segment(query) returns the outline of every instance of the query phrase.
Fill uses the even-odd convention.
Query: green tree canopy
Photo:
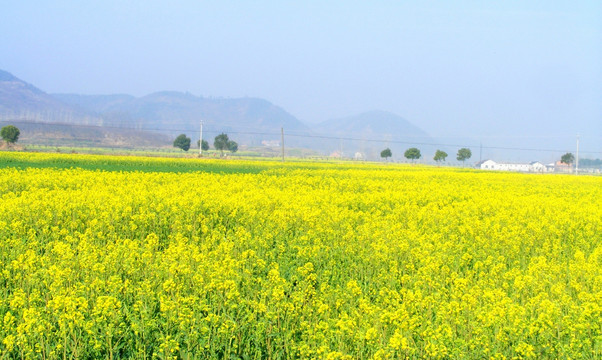
[[[227,146],[228,144],[228,150],[234,153],[238,150],[238,146],[237,142],[230,140],[229,139]]]
[[[581,159],[582,158],[579,159],[580,165],[587,167],[602,167],[602,160],[597,158],[595,159],[587,159],[589,158]]]
[[[214,147],[215,149],[220,151],[223,156],[223,151],[228,149],[228,143],[229,139],[227,134],[223,133],[222,133],[218,135],[217,135],[214,140]]]
[[[197,142],[197,148],[199,145],[201,146],[201,150],[205,151],[209,150],[209,145],[208,141],[204,140],[200,140],[198,141]]]
[[[457,155],[457,159],[458,161],[462,161],[464,163],[467,159],[471,158],[472,154],[471,150],[467,148],[461,148],[460,150],[459,148]]]
[[[561,156],[561,163],[570,164],[574,163],[575,159],[574,155],[573,154],[569,152],[570,153],[565,153],[565,154]]]
[[[20,134],[20,130],[16,127],[12,125],[8,125],[3,127],[0,131],[0,135],[4,141],[8,143],[9,144],[16,143],[18,140]]]
[[[191,139],[184,134],[180,134],[174,141],[173,146],[181,149],[187,152],[190,148],[191,143]]]
[[[438,163],[442,161],[445,161],[448,155],[445,151],[437,150],[436,151],[435,155],[433,159]]]
[[[383,158],[387,159],[387,158],[392,156],[392,153],[390,149],[388,148],[387,148],[382,151],[381,150],[380,156]]]
[[[231,151],[233,153],[237,151],[238,149],[238,145],[236,142],[229,139],[227,134],[223,133],[215,137],[214,142],[214,148],[218,150],[223,154],[224,151],[227,150]]]
[[[421,157],[421,153],[419,149],[414,147],[412,148],[410,148],[405,151],[404,156],[405,157],[413,162]]]

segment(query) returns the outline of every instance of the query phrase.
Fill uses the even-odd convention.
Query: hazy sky
[[[531,136],[573,136],[578,132],[602,144],[602,1],[249,1],[33,1],[4,1],[0,14],[0,67],[50,93],[61,92],[89,94],[127,93],[138,96],[161,90],[188,91],[196,95],[223,97],[262,97],[280,106],[300,119],[310,123],[376,109],[391,111],[406,118],[435,136],[464,135],[481,137],[502,135]]]

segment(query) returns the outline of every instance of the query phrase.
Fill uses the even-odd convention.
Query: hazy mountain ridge
[[[102,123],[100,118],[81,110],[68,105],[30,84],[19,79],[7,72],[0,70],[0,120],[25,120],[43,122],[75,122],[88,125],[92,124],[99,125]]]
[[[429,134],[400,116],[385,111],[372,111],[349,117],[329,120],[310,127],[280,107],[260,98],[208,98],[177,91],[161,91],[139,97],[123,94],[104,95],[48,94],[6,72],[0,72],[0,121],[14,120],[81,125],[97,125],[106,127],[151,130],[171,137],[184,132],[196,142],[199,136],[200,121],[204,123],[204,139],[211,139],[221,132],[226,132],[242,145],[260,146],[264,140],[279,142],[281,127],[287,134],[304,135],[287,137],[285,142],[288,147],[303,147],[317,149],[330,153],[336,150],[349,157],[359,152],[370,158],[376,158],[385,145],[394,149],[394,157],[400,157],[403,146],[394,142],[429,142]],[[343,138],[365,139],[367,141],[343,141],[312,137],[316,135]],[[60,128],[52,128],[56,133]],[[87,133],[80,131],[76,134]]]
[[[163,130],[170,135],[176,132],[182,132],[194,137],[198,132],[200,120],[204,121],[206,132],[211,133],[222,131],[234,131],[240,133],[240,138],[258,145],[263,138],[260,134],[244,134],[248,133],[278,133],[281,127],[299,133],[311,133],[310,128],[280,107],[272,104],[266,100],[253,98],[205,98],[186,93],[171,91],[156,92],[142,97],[121,94],[107,95],[48,94],[5,71],[0,71],[0,120],[11,120],[124,127],[142,129]]]
[[[94,111],[103,117],[105,125],[120,126],[132,126],[143,129],[158,129],[170,134],[185,133],[194,138],[198,138],[199,125],[202,120],[209,139],[214,137],[216,132],[237,132],[236,138],[251,145],[259,145],[266,137],[270,139],[274,136],[262,135],[261,133],[269,134],[278,133],[282,127],[290,131],[310,134],[310,128],[283,109],[270,103],[266,100],[254,98],[224,99],[198,97],[188,93],[169,91],[163,91],[150,94],[139,98],[123,95],[86,95],[60,94],[56,96],[70,104],[90,111]]]
[[[96,114],[100,114],[111,111],[112,108],[126,102],[130,101],[136,97],[124,94],[106,95],[99,95],[93,96],[73,94],[52,94],[50,95],[66,104],[69,104]]]
[[[132,145],[141,146],[164,146],[169,144],[169,138],[162,134],[131,130],[127,130],[99,127],[104,125],[105,119],[94,112],[83,107],[69,104],[59,97],[48,94],[34,86],[21,80],[7,72],[0,70],[0,122],[2,126],[10,124],[16,125],[21,131],[20,140],[29,143],[51,145],[120,146]]]
[[[397,139],[401,137],[412,137],[429,139],[429,135],[423,130],[408,121],[404,118],[395,114],[384,111],[374,110],[352,116],[330,120],[317,124],[314,128],[315,132],[332,134],[338,136],[346,134],[362,137],[368,139],[391,137]]]
[[[432,143],[433,139],[426,132],[402,117],[386,111],[374,110],[356,115],[324,121],[314,126],[314,132],[341,138],[341,141],[331,141],[331,151],[342,152],[345,157],[360,156],[372,159],[379,158],[381,151],[388,147],[392,150],[394,158],[402,159],[404,150],[418,143]],[[424,150],[431,151],[423,146],[421,146]],[[356,140],[345,140],[345,138],[351,138]]]

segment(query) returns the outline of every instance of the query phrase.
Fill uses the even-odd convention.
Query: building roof
[[[533,161],[529,163],[523,163],[503,162],[497,162],[493,160],[489,159],[478,162],[476,165],[479,166],[489,161],[490,161],[497,165],[533,165],[538,164],[545,165],[539,161]]]
[[[479,166],[485,163],[486,162],[490,161],[495,163],[496,162],[490,159],[487,159],[485,160],[480,161],[475,164],[477,166]]]

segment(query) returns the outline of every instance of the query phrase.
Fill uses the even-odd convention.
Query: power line
[[[371,142],[381,143],[386,141],[389,143],[409,145],[424,146],[457,147],[464,148],[475,147],[478,145],[454,144],[405,141],[347,137],[332,136],[315,134],[307,134],[295,132],[287,132],[287,136],[293,137],[319,139]],[[13,120],[23,123],[35,125],[50,126],[59,126],[101,129],[112,129],[142,131],[179,132],[196,133],[199,129],[188,129],[142,128],[126,127],[110,125],[103,126],[95,125],[56,123],[46,123],[23,120]],[[516,151],[547,152],[564,152],[568,150],[550,149],[526,148],[497,146],[482,146],[483,149]],[[228,131],[229,134],[248,135],[281,136],[282,134],[278,133],[254,131]],[[218,134],[224,132],[224,130],[203,130],[206,133]],[[602,154],[600,151],[580,151],[581,153],[592,154]]]
[[[385,140],[371,139],[356,138],[342,137],[326,136],[322,135],[304,135],[288,134],[289,136],[306,137],[326,139],[330,139],[334,140],[339,139],[351,141],[381,142],[384,142]],[[438,146],[461,147],[473,147],[477,145],[444,144],[440,143],[433,143],[413,142],[393,140],[386,140],[386,141],[391,143],[411,145]],[[496,146],[482,146],[483,149],[509,150],[528,151],[556,152],[562,152],[567,150],[544,149],[526,148],[502,147]],[[590,151],[586,153],[598,153],[602,154],[602,152],[594,152]]]

